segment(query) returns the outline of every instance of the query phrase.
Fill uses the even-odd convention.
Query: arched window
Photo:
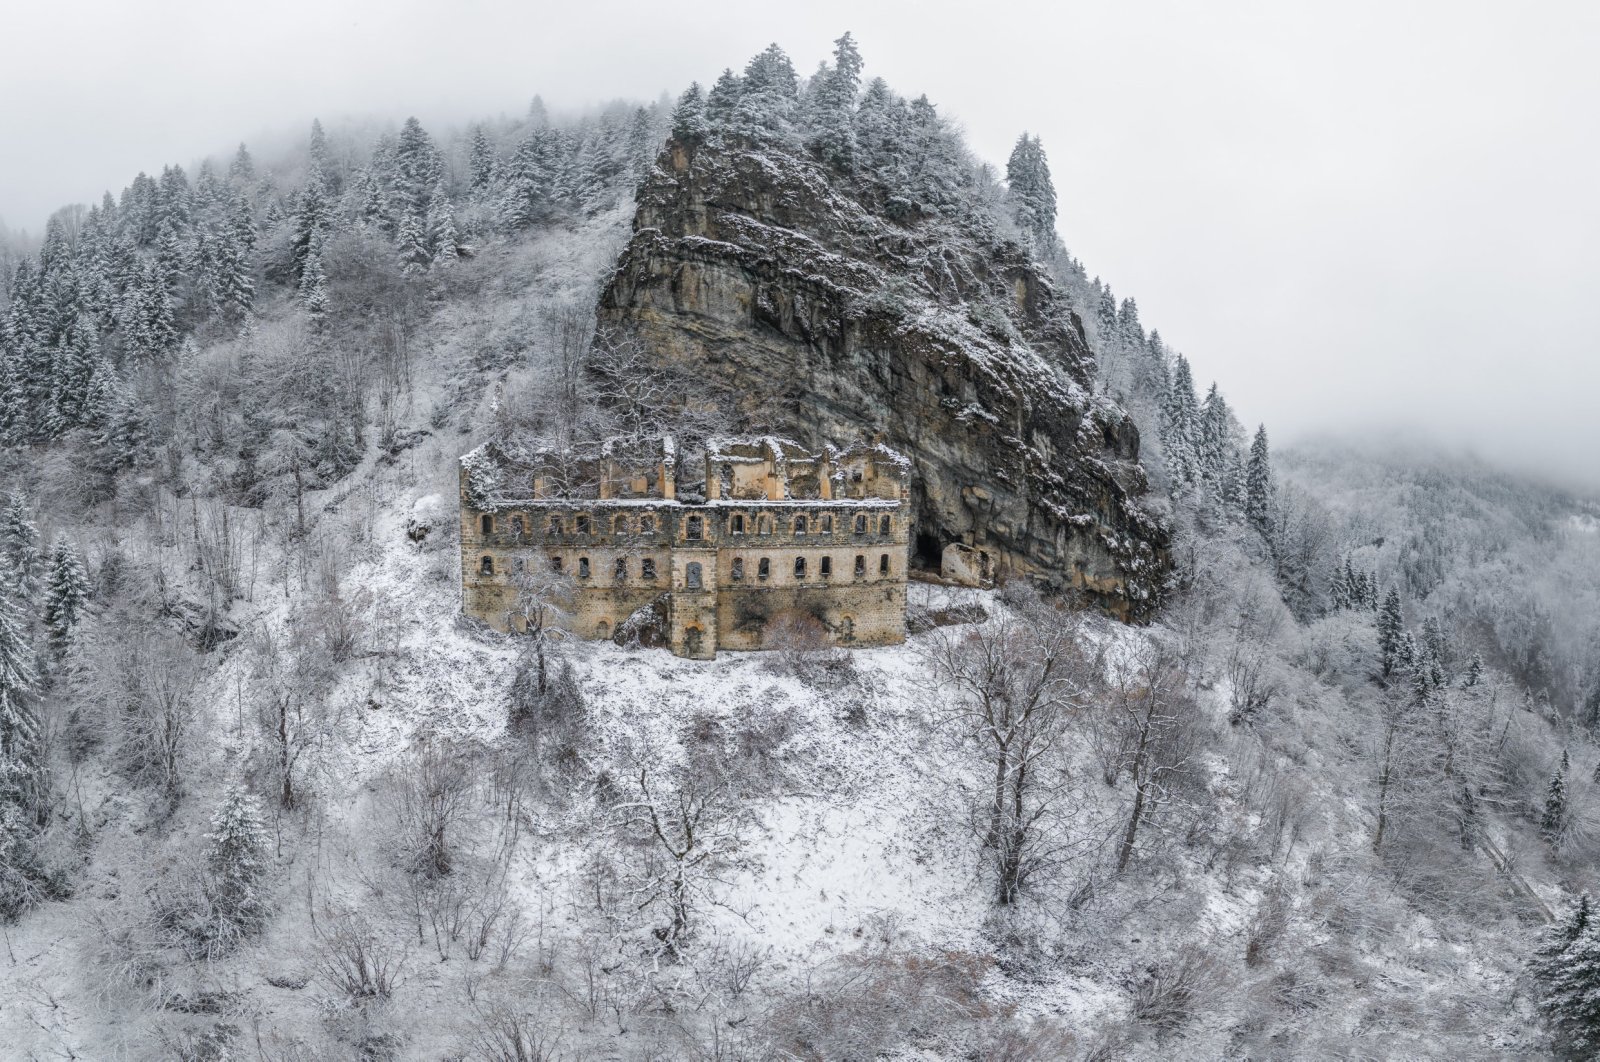
[[[697,516],[689,516],[686,521],[685,538],[689,540],[700,540],[703,536],[703,521],[701,517]]]
[[[766,580],[770,574],[770,558],[760,558],[758,565],[758,579]]]
[[[604,640],[610,637],[611,631],[611,626],[608,620],[601,620],[596,626],[596,638]]]
[[[856,514],[854,520],[854,533],[858,535],[866,534],[868,527],[866,514]]]
[[[700,589],[702,586],[702,567],[700,563],[690,563],[686,566],[685,573],[685,583],[687,588],[692,589]]]
[[[827,578],[831,576],[831,557],[825,555],[820,560],[820,568],[819,573],[822,578]]]
[[[492,556],[485,555],[481,558],[480,565],[480,574],[491,577],[494,573],[494,561]]]
[[[887,536],[891,533],[892,522],[890,516],[885,515],[880,518],[879,534]]]
[[[773,518],[771,514],[767,513],[758,514],[757,521],[757,533],[761,535],[768,535],[772,534],[773,528]]]
[[[560,574],[563,570],[563,558],[558,555],[553,555],[549,557],[550,565],[550,570],[554,573]]]
[[[623,557],[619,557],[615,559],[614,568],[614,580],[619,583],[624,582],[627,577],[627,560]]]
[[[794,517],[794,534],[798,536],[807,534],[807,517],[802,514]]]
[[[648,514],[640,517],[639,528],[641,534],[654,534],[656,529],[655,518],[654,514]]]
[[[729,526],[730,534],[741,535],[745,533],[745,518],[744,514],[736,514],[730,515]]]
[[[644,580],[654,580],[656,577],[656,570],[655,559],[646,557],[641,560],[641,575]]]
[[[880,556],[879,569],[880,575],[889,575],[891,566],[889,554],[885,553]]]
[[[742,580],[744,576],[744,560],[740,557],[736,557],[732,559],[730,572],[731,578],[735,580]]]
[[[794,576],[798,579],[804,579],[806,575],[806,558],[803,556],[797,556],[794,562]]]
[[[486,514],[481,517],[480,523],[482,535],[490,535],[494,533],[494,516]]]
[[[857,577],[863,577],[866,572],[866,564],[864,555],[856,555],[854,563],[854,575]]]
[[[547,526],[547,534],[552,535],[559,535],[561,532],[561,521],[559,516],[555,515],[550,515]]]
[[[581,514],[576,517],[576,533],[581,534],[589,534],[591,525],[591,517],[587,514]]]
[[[627,527],[627,516],[620,514],[613,516],[612,523],[612,530],[613,534],[621,534],[626,533]]]
[[[582,579],[590,578],[591,572],[590,560],[586,557],[580,557],[578,564],[578,577]]]
[[[819,533],[824,534],[832,534],[834,529],[833,514],[824,514],[819,519],[820,526]]]
[[[524,517],[520,514],[512,517],[512,530],[519,538],[525,534],[525,524]]]

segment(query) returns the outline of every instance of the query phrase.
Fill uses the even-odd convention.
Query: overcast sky
[[[847,2],[737,3],[276,0],[249,4],[196,0],[14,0],[5,6],[6,54],[0,61],[0,219],[36,232],[52,208],[120,189],[137,172],[222,152],[238,141],[356,116],[440,121],[521,112],[535,92],[557,109],[619,97],[650,99],[743,62],[773,39],[808,73],[845,28],[858,38],[868,69],[908,96],[923,92],[964,127],[977,153],[1000,164],[1020,131],[1041,134],[1056,178],[1062,235],[1072,250],[1192,360],[1202,384],[1216,378],[1246,420],[1265,420],[1280,442],[1320,431],[1404,424],[1476,448],[1483,456],[1600,480],[1600,2],[1056,3]]]

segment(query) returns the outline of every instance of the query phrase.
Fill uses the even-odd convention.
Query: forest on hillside
[[[8,234],[0,252],[0,907],[4,1041],[18,1058],[702,1059],[1593,1056],[1600,925],[1589,920],[1600,812],[1600,501],[1459,458],[1365,440],[1276,450],[1185,357],[1067,250],[1045,145],[1024,133],[1002,169],[977,160],[939,106],[870,78],[849,33],[809,77],[777,45],[670,100],[551,116],[536,97],[524,116],[452,128],[310,128],[296,150],[171,165],[90,206],[64,206],[34,245]],[[1139,425],[1149,514],[1172,531],[1172,568],[1156,623],[1127,627],[1016,580],[988,591],[916,585],[906,646],[847,653],[807,642],[702,664],[643,649],[493,633],[458,616],[457,458],[485,440],[522,445],[714,426],[654,401],[677,381],[595,326],[595,303],[630,233],[636,187],[672,144],[713,140],[733,151],[804,158],[909,241],[945,238],[944,218],[1039,263],[1070,303],[1096,357],[1095,386]],[[962,298],[909,273],[882,297]],[[560,613],[562,586],[540,585],[536,607]],[[992,304],[963,307],[1001,333]]]

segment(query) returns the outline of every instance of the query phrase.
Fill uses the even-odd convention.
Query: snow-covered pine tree
[[[0,546],[11,569],[15,583],[13,588],[23,601],[31,601],[37,584],[40,563],[38,530],[31,517],[27,499],[21,491],[11,491],[4,514],[0,518]]]
[[[229,180],[239,187],[247,186],[255,179],[255,171],[253,159],[245,143],[241,142],[230,164],[229,171]]]
[[[1572,914],[1552,927],[1541,942],[1528,966],[1541,987],[1539,1007],[1573,1057],[1594,1058],[1600,1050],[1600,926],[1586,893]]]
[[[28,819],[42,823],[49,810],[45,802],[47,779],[34,700],[37,685],[27,621],[19,606],[21,598],[14,581],[3,579],[0,583],[0,760],[6,774],[7,799],[21,809]]]
[[[671,134],[674,140],[687,146],[693,146],[702,142],[709,133],[709,125],[706,113],[706,105],[702,89],[698,82],[692,82],[688,89],[681,95],[673,111],[671,123]]]
[[[1560,764],[1548,783],[1539,823],[1540,836],[1553,847],[1559,847],[1564,839],[1568,820],[1568,811],[1566,789],[1566,778],[1570,765],[1569,755],[1564,749]]]
[[[820,83],[813,86],[813,97],[810,118],[815,130],[808,145],[824,162],[847,174],[855,169],[857,148],[854,121],[863,62],[852,36],[847,32],[835,41],[834,64],[818,75]]]
[[[212,820],[211,830],[206,835],[206,857],[209,876],[207,892],[219,924],[215,927],[214,942],[226,948],[241,936],[259,930],[265,923],[270,908],[260,886],[267,870],[269,840],[257,800],[241,786],[233,785],[227,791]]]
[[[1042,257],[1054,246],[1057,200],[1045,152],[1039,139],[1024,132],[1014,146],[1007,164],[1006,177],[1009,203],[1018,225],[1027,237],[1035,254]]]
[[[71,648],[73,637],[89,598],[90,588],[86,573],[76,551],[66,539],[59,539],[53,549],[45,586],[43,620],[54,654],[58,660],[65,657]]]
[[[1166,467],[1174,489],[1196,483],[1199,477],[1200,465],[1197,450],[1198,410],[1191,370],[1186,358],[1178,354],[1167,395],[1162,404],[1159,430]]]
[[[1402,640],[1405,630],[1398,589],[1391,587],[1376,620],[1380,670],[1383,677],[1388,678],[1399,669],[1401,664]]]
[[[1274,519],[1274,489],[1267,434],[1264,425],[1260,425],[1251,446],[1246,471],[1246,502],[1245,515],[1252,526],[1267,539],[1271,541]]]
[[[301,301],[312,321],[319,325],[328,310],[328,296],[326,276],[322,266],[320,251],[313,251],[306,264],[300,290]]]
[[[409,209],[402,218],[397,238],[398,255],[401,266],[408,272],[419,273],[425,271],[432,262],[432,254],[429,247],[427,228],[424,218]]]
[[[729,68],[725,68],[713,85],[707,96],[707,118],[714,125],[724,127],[730,126],[744,92],[743,80]]]
[[[489,194],[495,183],[497,176],[498,162],[494,148],[481,123],[474,130],[469,151],[469,186],[474,196],[485,196]]]
[[[432,248],[433,260],[445,264],[455,263],[459,253],[459,234],[456,227],[453,206],[441,182],[435,188],[431,198],[428,220],[429,238]]]

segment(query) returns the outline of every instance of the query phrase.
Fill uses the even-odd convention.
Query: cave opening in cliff
[[[926,532],[918,532],[915,537],[913,562],[915,567],[924,570],[939,571],[942,559],[942,548],[936,535]]]

